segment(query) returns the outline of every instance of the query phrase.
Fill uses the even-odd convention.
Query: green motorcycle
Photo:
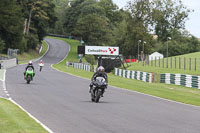
[[[25,74],[25,78],[27,82],[27,84],[30,84],[30,81],[33,80],[34,74],[34,72],[32,68],[30,67],[26,70]]]

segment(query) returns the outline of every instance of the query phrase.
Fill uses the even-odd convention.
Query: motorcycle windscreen
[[[96,81],[99,82],[105,82],[105,78],[101,77],[96,77]]]

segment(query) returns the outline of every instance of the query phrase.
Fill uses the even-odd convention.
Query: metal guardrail
[[[9,57],[0,56],[0,60],[7,60],[8,58]]]
[[[83,63],[79,63],[69,62],[67,60],[66,64],[67,66],[71,66],[70,65],[75,68],[80,69],[82,69],[86,71],[90,72],[91,68],[91,64],[90,66],[87,62],[87,64]]]
[[[46,35],[56,37],[66,38],[71,39],[80,40],[82,39],[71,35],[63,35],[51,34],[49,33]]]
[[[0,69],[5,69],[13,67],[17,65],[17,59],[15,58],[12,59],[0,60]]]

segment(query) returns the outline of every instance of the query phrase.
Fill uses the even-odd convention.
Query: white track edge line
[[[152,96],[154,95],[147,94],[140,92],[139,92],[132,90],[127,89],[114,86],[110,85],[108,85],[116,89],[119,89],[124,91],[133,92],[139,94],[140,94],[151,97],[166,101],[175,103],[184,105],[193,107],[200,108],[200,106],[189,104],[184,103],[176,101],[175,101],[168,99],[163,98],[156,96]],[[68,74],[76,77],[88,80],[91,80],[83,77],[82,77],[74,75],[71,74],[67,72],[61,71],[57,69],[52,66],[53,65],[52,63],[51,67],[56,70],[60,72]],[[71,48],[70,49],[69,47],[69,51],[66,56],[65,55],[64,59],[57,63],[55,64],[58,64],[64,60],[68,55],[68,54],[69,53]],[[70,47],[70,45],[68,46]]]
[[[57,40],[62,41],[68,45],[69,47],[68,53],[66,55],[62,60],[57,63],[56,64],[58,64],[62,62],[64,59],[65,61],[65,59],[68,55],[71,49],[71,46],[69,44],[62,40],[56,39],[54,40]],[[52,64],[51,63],[51,67],[54,69],[52,66],[53,65],[55,64]],[[49,46],[48,42],[45,41],[48,45]],[[49,47],[48,46],[48,48],[49,48]]]
[[[47,50],[46,51],[41,57],[33,59],[33,62],[36,62],[45,56],[49,50],[49,44],[44,40],[48,46]],[[20,65],[25,65],[26,63],[22,64],[17,64]]]
[[[49,50],[49,44],[45,41],[47,40],[44,40],[46,43],[48,47],[46,51],[41,57],[37,58],[34,62],[38,61],[39,60],[45,56]]]
[[[71,49],[71,46],[68,44],[67,44],[69,47],[68,53],[66,55],[62,60],[55,64],[58,64],[65,60],[65,59],[68,55]],[[66,43],[66,42],[65,41],[65,43]]]
[[[144,94],[146,93],[139,92],[132,90],[127,89],[125,88],[121,88],[116,86],[108,85],[109,86],[114,88],[117,89],[124,91],[127,91],[133,93],[133,92],[139,94],[140,94],[151,97],[166,101],[175,103],[185,105],[194,107],[199,108],[200,108],[200,106],[189,104],[184,103],[176,101],[170,100],[171,99],[166,99],[161,97],[155,96],[148,94]],[[58,70],[58,69],[51,67],[54,69],[60,72],[68,74],[72,76],[73,76],[84,79],[89,80],[91,80],[83,77],[82,77],[70,74],[70,73]]]
[[[41,122],[35,117],[32,115],[27,111],[20,105],[11,98],[7,98],[1,97],[0,98],[3,98],[10,101],[17,106],[23,111],[27,114],[28,114],[28,116],[32,118],[34,120],[39,124],[46,130],[50,133],[53,133],[53,131]],[[2,81],[3,81],[3,87],[5,93],[7,91],[8,92],[6,88],[5,83],[6,70],[4,68],[4,77]],[[49,46],[48,44],[48,49],[47,50],[41,57],[36,60],[34,61],[36,61],[44,57],[48,51],[49,50]],[[6,93],[7,96],[10,97],[9,93]],[[25,64],[21,64],[19,65],[23,65]]]
[[[3,73],[3,79],[0,79],[0,81],[4,82],[5,80],[5,73],[6,69],[2,69]]]
[[[27,113],[29,117],[30,117],[34,120],[39,124],[46,130],[50,133],[53,133],[53,131],[41,122],[35,117],[32,115],[21,106],[17,103],[11,98],[7,99],[12,102],[12,103],[16,105],[22,110],[26,113]]]
[[[147,94],[140,92],[136,92],[138,91],[130,90],[125,88],[115,87],[117,86],[107,85],[112,87],[114,87],[112,88],[119,89],[125,91],[132,92],[144,95],[159,99],[166,101],[175,103],[189,106],[200,108],[200,106],[189,104],[184,103],[176,101],[175,101],[168,99],[162,98],[157,96],[149,95],[151,94]],[[61,71],[55,68],[51,65],[52,68],[60,72],[68,74],[72,76],[73,76],[84,79],[89,80],[91,79],[89,79],[75,75],[72,74],[67,72]]]
[[[46,126],[38,120],[32,115],[26,111],[23,107],[18,104],[11,98],[7,98],[0,96],[0,98],[7,100],[14,104],[18,107],[23,111],[30,117],[34,120],[39,124],[46,130],[50,133],[53,133],[53,131]]]
[[[116,89],[122,90],[130,92],[132,92],[144,95],[159,99],[166,101],[175,103],[185,105],[194,107],[199,108],[200,108],[200,106],[189,104],[176,101],[170,100],[171,99],[166,99],[161,97],[155,96],[148,94],[144,94],[146,93],[139,92],[132,90],[127,89],[114,86],[110,85],[108,85]]]

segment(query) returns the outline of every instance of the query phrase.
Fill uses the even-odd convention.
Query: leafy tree
[[[80,13],[79,18],[83,16],[86,16],[92,14],[96,14],[100,16],[106,16],[106,15],[103,8],[97,4],[97,2],[93,0],[88,0],[84,1],[83,3],[81,3],[80,7],[81,11],[81,15]]]
[[[91,55],[85,55],[85,57],[86,61],[92,65],[95,65],[96,63],[95,56]]]
[[[120,50],[119,48],[120,51],[119,52],[124,54],[125,52],[126,54],[126,49],[124,45],[128,34],[127,28],[128,28],[129,13],[128,12],[120,11],[120,14],[121,22],[117,23],[113,30],[113,34],[112,32],[114,40],[113,46],[114,45],[119,46]]]
[[[160,40],[164,42],[166,41],[167,37],[171,35],[171,31],[175,29],[178,30],[183,30],[185,27],[185,20],[189,19],[188,18],[188,14],[192,11],[188,9],[183,5],[181,0],[173,0],[175,1],[169,0],[161,0],[163,1],[157,0],[153,0],[152,3],[152,22],[154,29],[156,35],[158,35],[158,40]]]
[[[112,39],[111,29],[110,24],[110,20],[106,17],[106,13],[103,7],[95,0],[84,0],[86,1],[79,0],[75,0],[71,2],[71,7],[69,7],[66,11],[66,24],[65,22],[66,32],[72,34],[73,34],[80,37],[89,45],[104,45],[110,43],[111,43]]]
[[[177,30],[173,30],[171,34],[172,35],[172,39],[168,41],[168,54],[169,56],[173,56],[185,54],[199,51],[200,49],[200,43],[198,39],[193,36],[190,35],[190,34],[183,32],[181,32]],[[164,53],[162,54],[166,55],[167,47],[167,42],[163,42],[159,41],[160,42],[158,48],[159,46],[159,52]]]
[[[149,2],[147,1],[135,1],[137,0],[130,2],[128,6],[127,4],[127,11],[125,11],[121,10],[122,21],[118,24],[114,30],[114,34],[115,42],[118,46],[120,46],[121,51],[125,56],[129,56],[131,55],[136,57],[138,53],[138,41],[141,40],[143,40],[142,41],[139,46],[141,51],[143,41],[147,42],[145,46],[145,53],[147,53],[151,50],[153,46],[152,41],[153,43],[152,37],[149,33],[149,25],[151,18],[149,14],[150,12]]]
[[[48,27],[54,27],[54,25],[57,19],[55,15],[54,8],[55,10],[55,6],[52,0],[41,0],[43,1],[36,0],[34,3],[35,7],[34,5],[33,10],[32,23],[37,30],[37,32],[40,43],[42,39],[43,41],[43,37],[46,35]]]
[[[69,0],[54,0],[54,3],[56,7],[55,8],[55,13],[57,17],[57,20],[55,24],[55,27],[49,29],[48,32],[51,33],[63,35],[66,34],[64,29],[65,17],[65,11],[68,7],[69,9]]]
[[[83,4],[84,0],[75,0],[71,1],[71,7],[66,9],[66,15],[65,20],[66,20],[64,24],[64,26],[67,34],[68,32],[69,34],[73,33],[75,26],[78,20],[79,16],[81,12],[81,4],[82,2]]]
[[[27,51],[30,49],[35,49],[37,46],[41,41],[46,34],[49,27],[54,27],[55,22],[56,20],[56,16],[54,11],[55,7],[53,0],[17,0],[17,5],[21,7],[21,12],[23,16],[23,24],[20,24],[23,26],[24,24],[24,36],[21,37],[22,41],[23,42],[18,44],[18,48],[22,51],[19,52]]]
[[[16,3],[18,2],[15,0],[1,0],[0,5],[0,38],[4,40],[5,42],[5,48],[17,48],[20,43],[21,43],[23,35],[23,16],[21,12],[19,11],[21,10],[19,6]]]
[[[104,13],[106,17],[110,20],[111,24],[115,24],[113,23],[120,21],[119,19],[119,15],[118,6],[115,4],[114,4],[112,0],[102,0],[97,3],[101,8],[103,8]]]
[[[82,37],[86,44],[91,45],[102,45],[109,44],[111,36],[111,31],[109,30],[109,26],[108,19],[105,17],[100,16],[93,14],[95,15],[90,14],[90,15],[85,16],[79,19],[76,26],[75,31],[76,34]]]
[[[29,49],[26,49],[27,52],[30,48],[31,49],[36,49],[37,45],[39,44],[39,40],[37,34],[34,34],[30,33],[30,34],[25,36],[25,37],[27,40],[27,44],[29,48]]]
[[[3,51],[5,46],[5,42],[0,38],[0,52],[2,52]]]
[[[189,37],[187,42],[188,46],[187,44],[188,48],[188,53],[196,52],[200,51],[200,42],[196,37],[192,36],[193,37]]]

